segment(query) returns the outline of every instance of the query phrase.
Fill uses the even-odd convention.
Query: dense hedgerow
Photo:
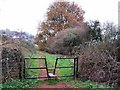
[[[5,81],[14,79],[19,78],[20,78],[20,71],[21,73],[20,68],[21,61],[23,61],[23,56],[20,50],[18,49],[12,49],[7,47],[3,47],[1,55],[2,57],[1,61],[2,65],[2,73],[1,82],[5,82]]]
[[[79,54],[79,76],[81,80],[89,80],[101,83],[105,83],[109,85],[112,85],[116,87],[120,87],[120,62],[118,62],[116,56],[117,58],[116,46],[114,46],[114,44],[103,43],[101,42],[94,45],[90,44],[89,45],[89,46],[82,48],[81,52]]]

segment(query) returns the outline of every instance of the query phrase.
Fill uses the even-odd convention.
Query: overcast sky
[[[15,30],[20,29],[20,30],[28,32],[35,35],[37,32],[37,27],[39,22],[43,20],[44,20],[45,14],[47,9],[52,2],[56,0],[0,0],[0,29],[5,29],[7,28],[11,30]],[[84,11],[85,9],[85,16],[84,14],[85,20],[85,21],[92,20],[96,20],[96,19],[102,22],[110,21],[116,23],[117,25],[118,21],[118,1],[120,0],[67,0],[69,1],[73,1],[77,3],[81,6]]]

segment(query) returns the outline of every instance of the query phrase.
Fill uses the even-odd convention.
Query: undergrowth
[[[6,82],[3,84],[2,83],[2,88],[31,88],[37,85],[38,84],[40,84],[44,82],[38,79],[26,79],[22,80],[16,79],[18,80],[13,80]]]

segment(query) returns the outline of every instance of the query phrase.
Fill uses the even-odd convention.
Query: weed
[[[46,81],[48,85],[54,85],[60,82],[60,80],[59,80],[55,78],[56,79],[47,79]]]
[[[91,88],[95,90],[98,90],[98,88],[104,88],[102,89],[107,88],[112,88],[110,86],[104,85],[99,84],[88,80],[89,81],[83,81],[85,82],[78,80],[72,80],[71,83],[77,87],[79,88],[83,87],[81,88]]]
[[[31,88],[37,85],[38,84],[40,84],[44,82],[38,79],[31,80],[31,79],[26,80],[25,78],[25,80],[21,80],[17,79],[18,80],[14,80],[6,82],[2,84],[2,88],[29,88],[27,87]]]

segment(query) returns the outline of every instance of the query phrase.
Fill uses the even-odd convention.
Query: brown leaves
[[[84,12],[82,9],[83,8],[80,8],[77,4],[73,3],[65,2],[56,2],[52,4],[53,5],[49,7],[48,10],[47,15],[47,19],[50,21],[56,21],[60,24],[61,24],[65,25],[62,23],[67,23],[68,21],[70,25],[71,23],[69,22],[72,22],[74,24],[79,24],[80,26],[80,22],[83,22],[83,18]],[[57,26],[59,27],[58,30],[58,31],[62,29],[59,29],[61,27]],[[52,24],[51,22],[50,24]],[[61,28],[63,29],[65,28]]]
[[[77,4],[68,2],[55,2],[51,4],[48,9],[46,13],[46,20],[43,21],[39,27],[40,27],[39,30],[37,37],[38,40],[42,42],[44,40],[48,40],[49,38],[53,36],[58,32],[66,29],[67,28],[75,26],[80,26],[83,21],[84,17],[83,19],[84,12],[81,7],[80,8]]]

